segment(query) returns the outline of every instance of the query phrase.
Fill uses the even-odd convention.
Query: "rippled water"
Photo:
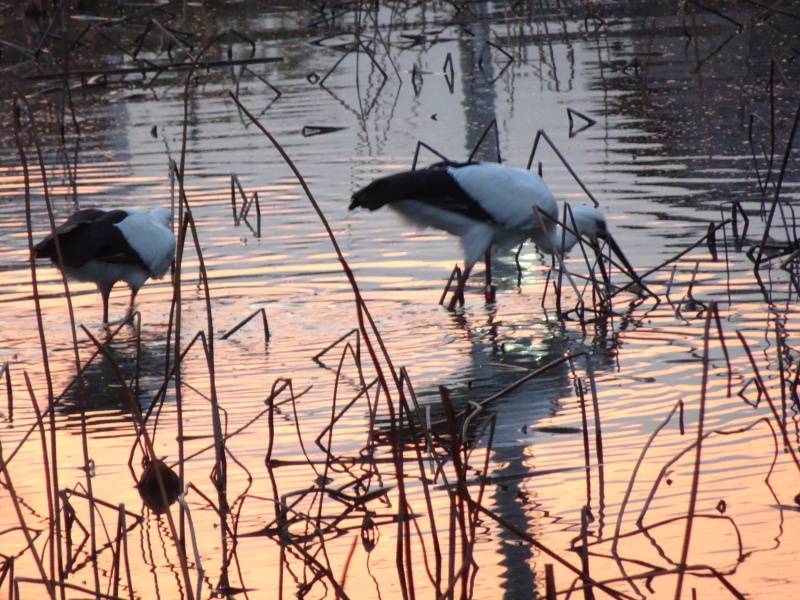
[[[332,397],[344,403],[360,389],[352,361],[336,387],[341,344],[315,362],[314,357],[356,326],[353,293],[319,219],[290,168],[229,96],[232,90],[289,153],[331,225],[395,365],[406,367],[420,402],[438,416],[441,384],[460,402],[482,400],[571,351],[589,356],[555,366],[489,406],[496,418],[485,504],[576,565],[582,506],[589,506],[593,578],[604,580],[646,572],[648,564],[670,569],[680,556],[691,495],[700,399],[705,400],[704,439],[689,563],[716,568],[736,590],[761,598],[788,596],[796,587],[798,467],[784,447],[777,423],[787,426],[789,445],[797,449],[796,389],[798,336],[796,265],[761,267],[761,286],[746,251],[764,234],[762,202],[770,203],[797,107],[797,15],[743,3],[738,9],[657,3],[597,6],[503,2],[388,4],[356,14],[350,7],[315,9],[311,3],[266,9],[260,2],[240,2],[216,8],[177,2],[116,27],[93,26],[86,46],[75,48],[74,64],[99,60],[94,70],[135,66],[109,37],[130,50],[151,16],[179,31],[197,31],[193,53],[218,32],[230,31],[206,52],[210,61],[250,58],[252,39],[259,63],[197,69],[184,102],[183,71],[115,74],[93,86],[72,82],[79,138],[69,118],[65,143],[59,143],[58,80],[34,77],[53,68],[6,52],[0,182],[0,362],[10,365],[15,418],[3,420],[0,438],[6,459],[35,421],[25,376],[40,407],[48,398],[31,280],[22,164],[11,118],[13,83],[27,95],[41,133],[48,191],[58,221],[80,206],[167,206],[178,198],[169,163],[180,163],[186,110],[185,187],[209,281],[215,357],[213,387],[201,345],[192,346],[183,365],[183,429],[187,455],[211,446],[208,398],[215,394],[225,410],[227,432],[244,426],[260,412],[276,378],[291,378],[296,393],[313,386],[297,403],[297,415],[286,403],[275,418],[273,459],[303,459],[296,422],[307,448],[330,420]],[[485,305],[477,273],[463,310],[453,315],[437,304],[451,268],[462,258],[457,242],[438,231],[412,232],[387,211],[348,213],[349,195],[378,176],[411,167],[418,141],[453,160],[466,160],[494,120],[476,156],[518,166],[528,164],[537,130],[544,130],[599,203],[627,257],[644,274],[693,245],[739,201],[751,217],[749,240],[741,248],[719,233],[716,260],[704,243],[645,278],[662,303],[622,296],[612,317],[587,324],[558,320],[546,261],[529,245],[520,254],[521,276],[511,254],[496,257],[497,303]],[[142,507],[127,465],[135,428],[111,362],[97,359],[84,371],[86,421],[73,391],[57,411],[61,488],[74,488],[82,479],[81,427],[88,429],[94,496],[139,513]],[[479,534],[474,597],[520,598],[542,589],[546,556],[487,520]],[[142,317],[141,349],[128,326],[110,349],[128,377],[141,364],[141,400],[148,406],[163,381],[173,287],[168,280],[147,283],[137,298]],[[230,440],[230,494],[249,494],[240,511],[239,532],[254,532],[270,523],[274,509],[264,463],[268,434],[264,417]],[[77,366],[59,272],[42,263],[35,269],[55,397],[71,381]],[[133,567],[140,597],[181,597],[172,554],[156,541],[165,524],[151,516],[134,537],[145,559]],[[376,551],[354,553],[345,590],[357,597],[398,597],[391,526],[384,527]],[[35,432],[9,464],[28,527],[47,527],[39,434]],[[280,547],[265,536],[239,540],[241,573],[231,585],[250,589],[250,598],[276,596]],[[190,236],[181,267],[183,344],[209,325],[197,254]],[[542,142],[534,157],[556,197],[577,205],[590,202],[553,150]],[[218,584],[219,542],[207,501],[190,491],[209,591]],[[368,442],[369,412],[361,406],[337,424],[336,451],[351,456]],[[76,321],[103,338],[99,296],[90,284],[69,284]],[[32,144],[26,144],[34,241],[50,231],[41,178]],[[795,239],[790,210],[800,194],[796,157],[791,153],[781,190],[788,226],[770,231],[778,239]],[[252,209],[247,223],[236,224],[231,206],[231,173],[260,201],[260,236]],[[157,453],[175,461],[176,412],[172,390],[160,417]],[[185,58],[165,34],[152,30],[139,58],[161,63]],[[735,598],[717,578],[691,576],[681,597]],[[673,597],[675,576],[614,586],[629,595]],[[212,498],[212,451],[187,463],[187,479]],[[35,21],[7,10],[8,39],[19,45],[37,38]],[[277,468],[283,493],[309,486],[316,474],[307,466]],[[719,308],[724,345],[712,325],[707,384],[703,387],[704,323],[711,302]],[[639,517],[654,529],[618,540],[624,567],[609,558],[614,532],[632,531]],[[341,574],[353,537],[344,536],[328,545],[334,572]],[[591,403],[588,369],[593,372],[600,417],[583,424],[580,397]],[[224,341],[221,335],[258,309],[266,310],[271,336],[267,342],[259,317]],[[0,497],[0,532],[19,523],[6,490]],[[20,553],[25,543],[18,531],[0,536],[3,555]],[[597,124],[571,132],[567,108],[590,116]],[[122,317],[129,293],[121,287],[112,294],[111,314]],[[373,63],[364,52],[343,52],[354,39],[356,18]],[[78,329],[79,359],[85,361],[95,347]],[[574,576],[557,566],[558,590],[567,589]],[[422,491],[413,486],[410,503],[421,511]],[[294,593],[300,583],[287,574],[283,593]],[[420,165],[439,159],[423,146]],[[565,290],[564,306],[575,304],[575,293]],[[576,254],[567,265],[581,273]]]

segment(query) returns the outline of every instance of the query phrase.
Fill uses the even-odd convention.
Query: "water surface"
[[[754,268],[748,249],[761,241],[797,106],[796,13],[767,13],[756,4],[720,8],[662,3],[596,6],[568,3],[403,3],[317,8],[305,3],[266,9],[261,3],[241,2],[215,8],[180,2],[137,16],[126,6],[126,22],[101,27],[85,15],[119,16],[100,6],[70,16],[72,24],[94,23],[72,56],[73,65],[110,74],[97,80],[70,78],[75,115],[60,138],[62,98],[54,63],[5,53],[0,201],[0,362],[9,364],[16,408],[0,434],[7,457],[36,420],[24,377],[29,377],[34,401],[46,408],[48,393],[30,266],[22,160],[11,119],[14,85],[28,98],[40,136],[45,168],[40,172],[34,146],[26,141],[33,241],[49,232],[43,176],[57,222],[80,206],[151,208],[179,201],[172,165],[184,161],[184,187],[208,278],[212,333],[193,239],[187,242],[181,270],[181,339],[185,346],[200,330],[214,339],[214,378],[199,343],[190,349],[182,366],[182,415],[177,415],[174,385],[159,416],[156,452],[175,462],[178,420],[185,439],[187,479],[207,496],[188,492],[205,574],[203,596],[219,585],[221,550],[209,498],[214,498],[209,398],[218,397],[230,433],[259,415],[276,379],[291,378],[295,391],[311,390],[275,415],[273,460],[321,459],[312,442],[330,420],[333,397],[339,406],[361,391],[353,361],[346,359],[337,385],[342,343],[315,361],[314,357],[357,326],[354,296],[329,238],[292,170],[229,95],[232,91],[289,154],[328,220],[395,365],[406,367],[419,402],[440,417],[440,385],[460,404],[490,397],[531,371],[573,352],[586,354],[548,370],[490,405],[495,424],[484,505],[576,565],[583,507],[592,551],[591,576],[604,581],[673,566],[680,558],[693,484],[699,405],[704,401],[704,441],[688,563],[704,567],[687,577],[682,597],[735,598],[708,567],[741,593],[776,599],[796,589],[798,468],[779,435],[779,421],[796,444],[797,285],[794,262]],[[449,159],[483,158],[526,167],[538,131],[543,129],[599,203],[627,257],[643,273],[671,261],[645,279],[662,302],[622,294],[611,317],[587,323],[559,319],[547,276],[551,263],[530,244],[519,253],[520,272],[511,253],[495,257],[496,303],[484,303],[479,272],[456,315],[436,304],[452,268],[462,258],[457,242],[439,231],[413,232],[388,211],[349,213],[349,196],[376,177],[411,167],[420,141],[419,165]],[[136,431],[111,361],[97,359],[83,373],[83,401],[71,390],[56,411],[60,487],[73,489],[85,482],[81,429],[86,428],[94,497],[143,511],[127,462]],[[544,565],[554,561],[487,518],[479,527],[473,597],[520,598],[543,592]],[[163,382],[173,286],[166,280],[146,284],[137,298],[142,320],[141,348],[127,325],[110,350],[129,378],[140,364],[140,401],[148,407]],[[265,465],[267,423],[264,417],[229,441],[229,495],[237,498],[238,532],[256,532],[269,524],[275,511]],[[345,590],[351,597],[402,597],[394,560],[396,525],[384,525],[375,551],[359,546],[348,564],[354,532],[327,541],[327,559],[337,575],[350,565]],[[77,371],[63,282],[57,270],[41,263],[35,271],[54,397],[59,396]],[[163,521],[148,513],[135,534],[134,591],[140,597],[182,597],[182,585]],[[268,537],[240,537],[230,583],[254,598],[277,596],[281,547]],[[22,446],[8,466],[29,527],[46,528],[47,505],[38,432]],[[189,37],[193,56],[216,34],[228,31],[204,55],[211,61],[261,60],[197,69],[184,96],[185,68],[139,73],[136,61],[183,63],[186,55],[162,30],[145,28],[152,17]],[[533,161],[558,199],[580,206],[591,201],[550,146],[541,141]],[[359,402],[336,424],[335,452],[355,456],[370,440],[369,409]],[[734,200],[751,216],[747,242],[735,244],[730,226],[718,233],[716,258],[705,244],[672,261],[729,213]],[[92,285],[69,283],[76,322],[102,339],[99,298]],[[779,240],[795,240],[791,208],[799,196],[794,154],[779,189],[785,211],[769,234]],[[34,47],[46,23],[7,11],[8,41]],[[673,597],[676,576],[612,584],[633,597]],[[274,469],[283,494],[308,488],[319,474],[305,464]],[[237,223],[231,205],[232,173],[249,197],[258,193],[260,217]],[[724,345],[713,322],[704,387],[704,327],[712,303],[719,309]],[[282,583],[284,595],[303,588],[303,561],[295,555]],[[258,317],[225,341],[221,336],[259,308],[269,317],[269,341]],[[7,493],[0,496],[3,532],[19,524]],[[21,553],[25,541],[14,531],[3,534],[3,554]],[[619,563],[609,558],[616,533],[635,532],[637,519],[653,528],[618,540]],[[121,286],[112,294],[111,313],[122,318],[129,293]],[[77,329],[78,362],[86,361],[95,346]],[[425,509],[420,485],[409,482],[409,503],[417,512]],[[417,598],[432,595],[432,587],[419,564]],[[557,589],[567,590],[574,576],[556,566]],[[449,508],[442,494],[431,508],[444,524]],[[147,30],[146,42],[134,61],[135,36]],[[576,116],[571,129],[567,108],[592,118],[591,127]],[[586,269],[575,254],[566,265],[578,274]],[[578,298],[567,288],[561,303],[572,307]],[[599,420],[590,409],[594,379]],[[581,399],[589,404],[589,423],[582,421]],[[332,481],[343,485],[353,474],[336,473]],[[380,511],[392,515],[398,498]]]

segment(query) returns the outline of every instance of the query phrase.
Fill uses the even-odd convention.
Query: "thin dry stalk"
[[[446,297],[454,281],[460,282],[462,278],[462,272],[460,267],[457,263],[451,272],[438,303],[439,305],[443,305]],[[453,298],[462,305],[464,304],[463,292],[459,298]]]
[[[429,428],[421,426],[422,440],[414,425],[414,419],[408,418],[408,424],[413,442],[412,446],[419,471],[419,480],[421,484],[426,507],[426,515],[429,521],[431,531],[438,531],[429,480],[426,475],[427,469],[426,458],[423,454],[423,449],[433,447],[433,442]],[[432,574],[430,571],[427,553],[423,552],[426,568],[428,569],[429,579],[441,597],[442,571],[442,554],[438,536],[432,535],[432,542],[434,553],[434,569]],[[408,390],[408,394],[403,394],[403,401],[406,408],[406,413],[415,415],[418,423],[424,423],[419,405],[407,371],[403,366],[400,371],[402,381]],[[437,464],[437,472],[441,473],[444,480],[447,481],[443,463],[436,454],[432,454],[432,458]],[[418,529],[418,538],[424,547],[424,538]],[[406,398],[410,398],[411,406],[409,406]]]
[[[13,422],[14,403],[13,402],[13,390],[11,378],[10,364],[6,361],[0,371],[0,379],[5,375],[7,400],[7,418],[9,422]]]
[[[621,531],[623,518],[635,484],[639,470],[649,449],[660,432],[670,421],[682,403],[678,402],[666,417],[654,430],[644,445],[631,473],[626,490],[620,505],[611,546],[611,553],[619,569],[623,576],[627,577],[623,561],[618,552],[618,544],[622,536]],[[635,593],[642,595],[640,591],[636,586],[631,579],[631,585]],[[641,529],[641,519],[639,525]]]
[[[588,577],[590,576],[590,564],[588,550],[588,531],[589,525],[592,520],[590,506],[583,506],[581,509],[581,520],[580,533],[581,545],[579,549],[579,553],[581,561],[581,569],[583,574]],[[594,593],[593,588],[589,586],[585,586],[583,590],[585,600],[594,600]]]
[[[705,243],[710,233],[715,232],[731,223],[733,219],[726,219],[717,224],[702,237],[691,245],[685,248],[674,256],[663,262],[657,266],[650,269],[640,276],[642,280],[646,279],[653,274],[661,270],[668,265],[673,263],[695,249]],[[631,285],[629,283],[627,287]]]
[[[380,349],[383,358],[398,391],[402,395],[398,377],[382,339],[361,295],[354,276],[342,253],[331,228],[300,172],[281,145],[245,107],[231,94],[229,95],[240,109],[270,141],[293,172],[297,180],[318,216],[330,239],[341,265],[355,295],[356,305],[356,314],[361,334],[380,383],[390,415],[391,438],[395,441],[399,440],[399,432],[396,417],[395,406],[376,351],[373,345],[373,338],[368,335],[367,325]],[[410,563],[403,567],[403,535],[402,528],[406,527],[410,516],[402,474],[403,464],[399,442],[391,445],[393,461],[398,478],[398,528],[397,568],[400,579],[400,587],[406,599],[414,598],[413,576]]]
[[[360,330],[356,328],[352,329],[324,348],[312,357],[312,361],[319,362],[320,358],[340,343],[352,335],[356,333],[356,364],[360,366],[361,363],[360,358]]]
[[[280,402],[274,402],[275,398],[284,390],[290,386],[290,381],[280,378],[273,384],[273,390],[270,395],[265,401],[269,406],[277,407],[285,403],[303,396],[310,390],[312,386],[307,387],[298,393],[291,391],[292,397]],[[258,413],[240,427],[226,435],[223,441],[227,444],[227,441],[246,430],[260,419],[272,409],[268,407]],[[215,444],[212,444],[198,450],[191,454],[185,456],[183,461],[188,461],[204,454],[210,450],[214,449]]]
[[[468,157],[467,162],[470,162],[474,160],[480,147],[486,138],[491,130],[494,130],[495,136],[495,145],[497,154],[496,157],[496,162],[501,163],[502,161],[500,151],[500,144],[499,131],[496,119],[492,119],[492,121],[487,125],[474,146],[472,151]]]
[[[585,350],[579,350],[554,360],[543,366],[528,373],[502,390],[474,404],[480,407],[485,407],[504,396],[525,383],[547,371],[563,363],[574,359],[587,353]],[[446,425],[447,421],[444,419],[432,423],[430,428],[435,428]],[[461,418],[465,414],[463,411],[456,414],[456,418]]]
[[[262,326],[263,324],[265,342],[269,340],[270,336],[268,321],[265,309],[262,307],[251,314],[231,329],[229,330],[220,337],[221,340],[225,340],[231,337],[235,333],[259,314],[262,316]]]
[[[578,307],[575,308],[582,314],[584,305],[582,296],[568,270],[564,262],[563,258],[559,252],[554,252],[553,256],[559,264],[560,268],[559,273],[559,282],[556,288],[557,310],[559,314],[563,314],[560,308],[560,300],[561,278],[562,274],[567,277],[578,300]],[[532,209],[537,218],[540,227],[543,232],[548,230],[544,220],[547,216],[538,207],[534,205]],[[565,227],[562,231],[563,236],[566,232]],[[563,245],[563,237],[562,242]]]
[[[749,359],[759,391],[763,394],[769,406],[775,421],[781,433],[781,438],[785,448],[789,453],[799,472],[800,470],[800,460],[789,437],[786,424],[778,412],[759,371],[753,355],[743,335],[737,331],[737,335]]]
[[[594,580],[590,577],[585,575],[580,569],[563,559],[556,553],[545,546],[527,532],[517,527],[492,511],[469,499],[469,502],[476,510],[485,515],[516,535],[521,539],[529,543],[546,555],[575,574],[585,585],[596,587],[612,597],[618,599],[634,600],[633,597],[613,589],[604,583]]]
[[[699,484],[704,423],[706,404],[706,398],[710,360],[709,354],[711,321],[714,314],[718,314],[716,303],[712,301],[707,312],[704,328],[703,341],[703,367],[701,379],[701,386],[698,411],[697,437],[695,449],[695,459],[692,483],[686,514],[686,524],[678,571],[678,576],[674,596],[675,600],[680,600],[688,557],[693,522],[695,517],[695,513]]]
[[[456,492],[451,492],[449,496],[450,505],[448,538],[448,576],[447,580],[449,583],[446,597],[452,600],[455,586],[457,582],[456,575],[456,555],[458,535],[457,526],[463,524],[463,511],[459,510],[457,500],[462,497]],[[454,469],[457,486],[463,486],[464,482],[461,476],[460,449],[460,429],[457,425],[448,390],[443,386],[439,386],[440,398],[446,414],[446,419],[451,445],[450,458]]]
[[[800,122],[800,102],[798,106],[791,128],[775,188],[774,198],[766,221],[765,228],[755,261],[754,270],[758,270],[759,265],[761,264],[776,211],[780,203],[780,196],[790,156],[794,145],[794,141]]]
[[[545,566],[545,596],[546,600],[556,600],[557,596],[556,586],[555,581],[554,571],[552,563],[547,563]]]
[[[31,123],[31,128],[35,134],[30,106],[23,96],[14,95],[14,134],[21,163],[24,185],[25,209],[31,279],[37,326],[42,354],[42,363],[47,391],[48,404],[52,406],[54,394],[52,379],[42,316],[34,258],[32,230],[30,176],[27,156],[21,134],[21,124],[19,118],[22,113],[21,103],[26,107]],[[50,563],[51,579],[55,580],[55,573],[63,573],[64,561],[61,541],[62,537],[58,494],[52,494],[51,498],[53,503],[48,506],[49,514],[50,540],[53,540],[50,552]],[[55,415],[49,410],[50,424],[50,438],[51,468],[49,475],[52,479],[51,490],[59,490]],[[45,198],[52,231],[55,230],[55,223],[47,194]],[[74,323],[71,301],[68,288],[64,279],[70,320]],[[56,249],[59,262],[63,264],[59,245],[56,241]],[[44,170],[44,164],[39,166]]]
[[[44,564],[34,544],[33,537],[26,524],[19,497],[16,493],[8,467],[3,457],[2,446],[0,442],[0,472],[4,477],[4,486],[8,490],[9,496],[14,507],[21,530],[26,539],[28,548],[29,548],[35,563],[42,577],[42,581],[45,585],[49,596],[54,600],[56,599],[55,591],[54,580],[48,577],[46,573]]]
[[[240,223],[241,217],[241,213],[244,212],[244,208],[248,202],[247,196],[239,179],[235,173],[231,173],[231,201],[234,223],[237,227]],[[242,200],[242,210],[237,210],[236,195],[237,188]]]
[[[40,434],[42,458],[44,472],[45,490],[48,506],[51,510],[55,503],[49,460],[49,455],[47,447],[47,435],[44,428],[43,416],[40,411],[29,375],[25,371],[24,376],[25,382],[31,402],[32,408],[36,417],[35,425],[38,429]],[[54,546],[61,544],[51,543],[49,546],[49,564],[51,568],[50,578],[55,581],[56,575],[53,569],[55,563],[54,558]],[[48,527],[50,539],[53,540],[54,530],[54,522],[49,518]]]
[[[419,154],[421,148],[425,148],[443,161],[450,161],[447,157],[439,152],[431,146],[423,142],[418,141],[415,150],[412,162],[411,170],[416,170]]]
[[[126,519],[126,511],[123,504],[120,504],[118,508],[118,518],[112,562],[112,566],[109,576],[112,580],[112,595],[118,596],[121,579],[122,560],[124,557],[124,565],[126,572],[126,586],[130,595],[130,600],[134,599],[134,591],[132,581],[128,551]]]
[[[599,496],[598,500],[601,513],[603,509],[605,493],[604,470],[604,466],[605,462],[604,458],[602,429],[600,415],[600,407],[591,355],[585,355],[587,376],[589,383],[589,388],[591,395],[592,405],[595,427],[595,449],[597,458],[598,484],[599,488],[598,492]],[[599,537],[602,537],[602,521],[601,526]]]
[[[181,227],[177,247],[177,255],[175,263],[173,306],[175,313],[175,352],[176,368],[180,363],[180,332],[182,324],[181,314],[180,287],[183,253],[187,232],[190,228],[198,262],[206,310],[208,339],[207,344],[207,357],[208,383],[210,391],[212,426],[215,445],[215,466],[212,475],[212,480],[217,491],[220,523],[219,533],[221,537],[220,544],[223,554],[222,586],[227,586],[227,568],[224,564],[227,557],[227,522],[226,517],[228,513],[227,494],[227,466],[222,425],[216,387],[214,343],[214,331],[209,284],[199,238],[186,192],[184,178],[188,136],[190,87],[193,75],[206,52],[223,37],[220,35],[213,38],[198,52],[185,79],[183,95],[183,122],[181,142],[180,165],[175,171],[181,208]],[[177,367],[175,372],[176,390],[176,399],[181,405],[181,369]],[[183,438],[180,434],[179,454],[183,466]],[[180,541],[184,540],[183,518],[180,518]],[[181,517],[186,513],[182,504]],[[184,481],[182,469],[179,480]]]
[[[123,394],[127,399],[136,424],[143,439],[149,460],[156,460],[157,456],[137,401],[133,396],[125,380],[124,375],[114,357],[108,350],[105,345],[98,341],[85,327],[81,326],[84,332],[109,361],[113,368],[120,384]],[[172,537],[175,542],[175,546],[188,595],[189,600],[193,600],[191,581],[189,575],[188,564],[183,545],[179,543],[178,530],[172,517],[171,512],[168,508],[169,504],[164,480],[159,469],[154,469],[155,479],[163,501],[167,509],[165,513]]]
[[[581,419],[581,431],[583,444],[584,462],[584,467],[586,483],[587,503],[591,504],[591,467],[592,463],[591,458],[589,426],[586,405],[586,401],[581,380],[577,379],[576,384],[578,399],[578,404],[580,409]]]
[[[322,430],[315,440],[316,445],[326,454],[326,470],[328,463],[328,459],[334,458],[331,452],[333,441],[333,427],[355,403],[358,399],[367,394],[368,389],[371,385],[367,386],[361,366],[357,361],[355,353],[349,343],[343,349],[336,372],[331,407],[331,418],[329,422]],[[337,412],[336,405],[338,396],[339,384],[341,379],[345,361],[348,354],[355,359],[359,377],[360,391],[352,400],[347,403],[343,409]],[[322,438],[328,434],[328,442],[327,447],[322,444]],[[373,380],[373,385],[376,381],[377,380]]]
[[[536,133],[531,152],[526,168],[530,169],[533,163],[540,139],[544,139],[558,157],[577,183],[597,208],[600,204],[582,181],[564,156],[543,129],[539,129]]]
[[[576,235],[581,253],[589,275],[586,285],[591,284],[594,310],[603,313],[611,312],[611,297],[606,293],[610,285],[610,280],[605,268],[599,249],[593,248],[595,256],[595,262],[590,260],[581,235]],[[572,211],[571,205],[565,203],[563,208],[562,223],[570,223],[571,228],[562,226],[561,230],[563,247],[565,237],[568,230],[577,234],[577,228]],[[595,264],[600,268],[603,283],[602,287],[598,281],[595,272]],[[583,314],[583,304],[579,303],[575,310],[581,315]],[[583,298],[582,292],[578,297]]]

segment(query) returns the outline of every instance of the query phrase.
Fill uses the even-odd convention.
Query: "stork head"
[[[151,217],[157,222],[163,225],[169,229],[172,223],[172,213],[169,209],[162,207],[156,207],[150,211]]]
[[[601,212],[592,206],[581,206],[571,209],[572,218],[567,213],[566,224],[569,229],[574,229],[583,237],[591,241],[593,245],[598,246],[598,240],[603,240],[632,275],[634,270],[609,230],[605,218]],[[565,247],[566,252],[579,241],[567,231]]]
[[[593,244],[597,244],[598,239],[607,241],[611,236],[605,218],[601,212],[595,208],[590,206],[579,206],[571,209],[571,219],[568,211],[565,224],[572,229],[574,220],[574,228],[580,235],[590,240]],[[577,238],[573,243],[577,243]]]

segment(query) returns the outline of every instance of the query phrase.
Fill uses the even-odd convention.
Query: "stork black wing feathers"
[[[373,211],[391,203],[406,200],[419,200],[452,212],[459,213],[478,221],[493,222],[492,217],[476,201],[463,191],[445,167],[454,166],[449,163],[441,163],[429,168],[393,174],[376,180],[354,194],[349,206],[350,210],[360,207]]]
[[[81,267],[91,260],[113,263],[135,264],[147,268],[141,257],[131,246],[119,228],[114,226],[128,216],[124,210],[105,211],[97,209],[83,209],[73,214],[61,225],[57,228],[55,233],[59,238],[64,264],[70,267]],[[53,262],[57,261],[56,247],[53,234],[49,234],[34,247],[35,257],[40,258],[50,258]]]

